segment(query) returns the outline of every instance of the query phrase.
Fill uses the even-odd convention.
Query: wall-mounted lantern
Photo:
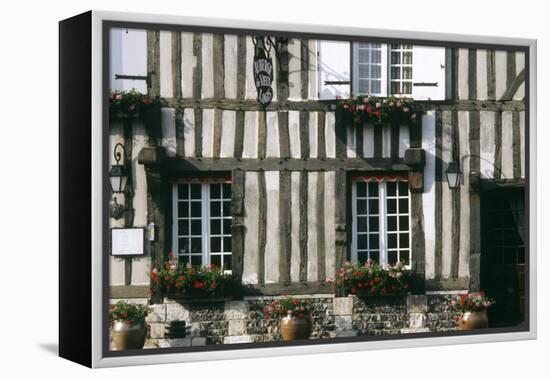
[[[453,190],[458,188],[461,182],[461,176],[462,172],[461,172],[459,163],[455,162],[450,162],[446,171],[446,175],[448,184],[449,185],[449,189]]]
[[[130,174],[130,170],[127,163],[127,158],[125,148],[121,143],[117,143],[115,146],[113,151],[116,165],[112,165],[109,174],[111,190],[114,194],[124,193],[125,197],[125,203],[128,204],[128,198],[126,198],[127,191]],[[113,200],[110,206],[110,216],[115,219],[121,219],[125,212],[129,210],[129,206],[125,206],[117,202],[117,198],[113,196]],[[120,163],[122,159],[124,163]]]

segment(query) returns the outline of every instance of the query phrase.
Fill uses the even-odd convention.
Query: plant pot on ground
[[[150,311],[149,307],[141,305],[136,305],[124,301],[120,301],[110,307],[111,334],[116,350],[139,349],[143,348],[147,333],[147,327],[145,319]]]
[[[290,296],[286,296],[279,300],[275,299],[264,308],[264,315],[266,319],[276,318],[280,319],[280,326],[281,336],[284,341],[289,341],[301,339],[308,339],[311,333],[312,326],[310,316],[314,308],[308,300],[298,299]]]
[[[479,292],[477,293],[468,293],[457,296],[451,297],[448,303],[450,311],[454,314],[458,329],[462,331],[487,328],[488,326],[488,322],[487,309],[494,304],[495,301],[485,296],[484,292]]]

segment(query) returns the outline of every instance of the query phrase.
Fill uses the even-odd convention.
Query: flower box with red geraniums
[[[370,123],[377,124],[392,123],[394,122],[407,124],[415,120],[417,117],[414,100],[410,98],[391,96],[387,97],[365,96],[351,96],[350,98],[344,99],[339,99],[335,109],[344,117],[344,123],[352,122],[356,124]]]
[[[347,262],[340,268],[336,280],[336,288],[339,295],[375,296],[398,295],[402,295],[407,293],[409,288],[409,272],[405,271],[403,263],[399,262],[393,265],[388,264],[383,266],[370,259],[363,265]],[[333,282],[333,279],[328,280]]]
[[[313,310],[313,306],[308,300],[295,298],[291,296],[286,296],[279,300],[275,299],[263,308],[263,312],[266,319],[273,319],[282,318],[288,316],[304,319],[309,317]]]
[[[449,299],[447,304],[449,309],[455,316],[455,320],[459,320],[461,314],[468,312],[481,312],[485,311],[491,307],[495,302],[493,299],[486,297],[484,291],[474,293],[470,292],[460,295],[454,296]]]
[[[112,324],[115,322],[122,322],[128,325],[134,325],[142,322],[152,310],[146,306],[133,304],[123,301],[119,301],[115,304],[110,305],[110,309],[109,313],[110,323]]]
[[[233,295],[235,288],[235,280],[231,274],[225,273],[223,267],[218,267],[213,265],[196,267],[190,266],[178,263],[171,254],[169,260],[164,263],[160,269],[155,269],[149,273],[151,279],[153,292],[159,293],[168,297],[195,298],[220,298]]]
[[[111,91],[109,94],[109,112],[112,117],[145,116],[147,112],[152,110],[157,111],[162,104],[162,99],[157,96],[150,96],[139,92],[135,90],[131,90],[129,91]]]

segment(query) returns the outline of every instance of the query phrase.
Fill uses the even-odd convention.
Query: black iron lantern
[[[448,183],[450,189],[456,189],[459,187],[461,180],[461,175],[462,173],[460,169],[459,163],[455,162],[450,162],[446,171],[446,175]]]
[[[112,165],[109,174],[111,189],[113,193],[124,193],[128,182],[129,175],[126,166],[126,159],[124,146],[120,143],[117,143],[114,148],[114,154],[116,165]],[[120,161],[124,154],[124,164],[121,164]],[[122,153],[119,151],[122,150]]]

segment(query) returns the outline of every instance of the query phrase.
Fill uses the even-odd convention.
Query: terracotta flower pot
[[[281,334],[283,341],[288,341],[302,339],[308,339],[310,335],[311,329],[311,323],[309,319],[305,318],[297,318],[288,315],[281,319],[280,324]]]
[[[463,331],[465,330],[482,329],[488,327],[488,321],[487,312],[484,310],[477,312],[466,312],[461,315],[458,324],[459,329]]]
[[[124,322],[119,321],[115,321],[112,326],[111,335],[116,348],[116,350],[139,349],[143,348],[147,333],[147,329],[145,319],[140,322],[135,324],[129,325]]]

